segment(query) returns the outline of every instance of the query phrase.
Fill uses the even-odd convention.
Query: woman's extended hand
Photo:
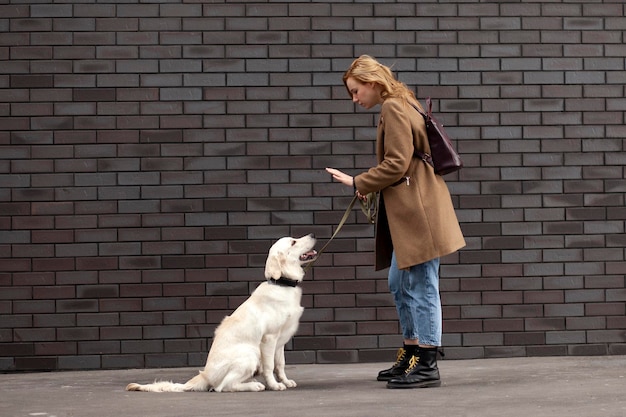
[[[334,179],[348,186],[354,187],[354,179],[353,177],[338,170],[333,168],[326,168],[326,171],[330,173]],[[357,189],[356,193],[357,197],[361,200],[366,200],[367,196],[360,194]]]
[[[326,171],[330,173],[334,179],[340,182],[345,185],[352,187],[353,185],[353,177],[338,170],[333,168],[326,168]]]

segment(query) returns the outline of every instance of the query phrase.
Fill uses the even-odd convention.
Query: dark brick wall
[[[271,243],[280,236],[316,233],[322,244],[330,237],[351,197],[348,189],[331,182],[323,167],[332,166],[356,173],[372,165],[376,113],[354,108],[341,83],[341,75],[355,56],[369,52],[391,66],[422,98],[433,95],[437,112],[463,155],[466,168],[447,178],[469,246],[444,260],[441,271],[446,354],[453,359],[503,356],[626,354],[624,162],[625,59],[625,7],[622,0],[351,2],[93,2],[48,2],[3,1],[0,5],[0,370],[112,368],[203,365],[215,325],[245,299],[263,277],[264,257]],[[288,359],[292,364],[389,360],[400,341],[393,304],[386,290],[386,274],[373,272],[372,228],[356,210],[335,242],[306,278],[303,303],[306,308],[298,335],[289,345]]]

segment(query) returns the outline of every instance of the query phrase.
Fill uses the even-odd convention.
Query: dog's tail
[[[202,371],[200,373],[185,383],[174,383],[170,381],[156,381],[150,384],[143,384],[131,383],[127,385],[126,390],[131,391],[158,392],[176,392],[199,391],[207,391],[210,386]]]

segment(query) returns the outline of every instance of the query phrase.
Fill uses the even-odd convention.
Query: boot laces
[[[409,360],[409,365],[405,371],[405,374],[408,374],[418,365],[419,361],[419,356],[414,355],[413,354]]]
[[[404,360],[405,357],[407,352],[406,351],[403,347],[402,347],[398,349],[397,354],[396,361],[394,365],[395,366],[399,365],[402,360]]]

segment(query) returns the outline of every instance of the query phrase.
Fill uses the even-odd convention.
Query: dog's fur
[[[312,261],[316,254],[314,250],[315,239],[312,234],[297,239],[289,237],[281,238],[270,248],[265,268],[265,276],[268,281],[259,285],[246,301],[237,308],[230,316],[226,316],[216,330],[204,370],[184,384],[162,381],[144,385],[132,383],[125,388],[129,391],[173,392],[194,391],[265,391],[265,385],[252,379],[257,372],[262,375],[268,388],[272,390],[282,390],[296,386],[295,382],[287,378],[284,369],[284,346],[296,332],[304,308],[300,305],[302,290],[298,287],[281,286],[272,281],[282,278],[299,282],[303,279],[305,273],[302,264]]]

